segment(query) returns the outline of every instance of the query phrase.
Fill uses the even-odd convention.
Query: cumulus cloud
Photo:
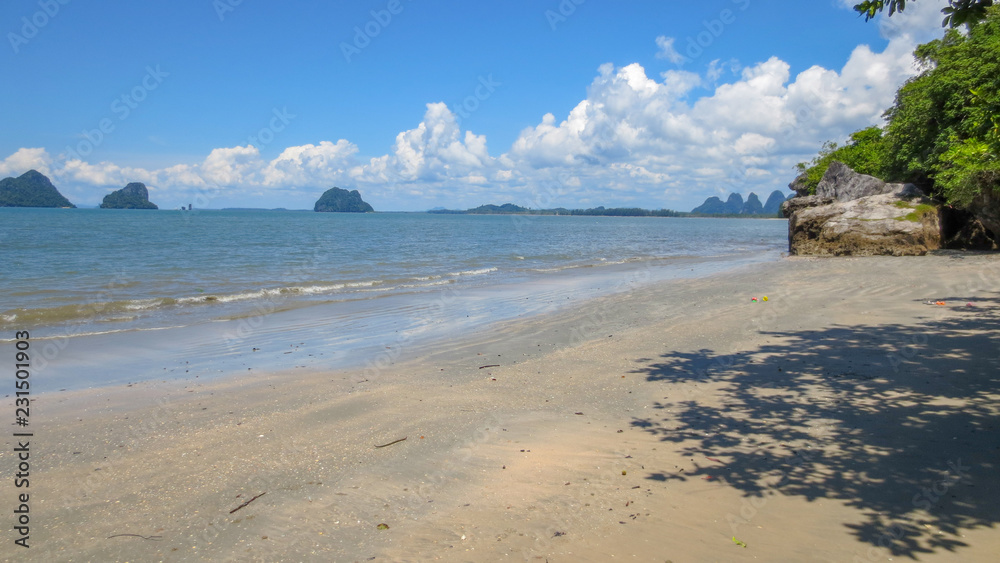
[[[51,173],[51,165],[53,160],[44,148],[21,148],[0,162],[0,176],[5,177],[13,176],[22,174],[27,171],[33,169],[47,175]]]

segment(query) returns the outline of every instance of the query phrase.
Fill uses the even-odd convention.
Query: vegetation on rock
[[[360,194],[357,190],[350,191],[336,187],[333,187],[322,195],[316,203],[314,207],[314,211],[319,212],[340,212],[359,213],[374,212],[372,206],[363,200]]]
[[[0,207],[19,207],[76,208],[55,187],[47,177],[35,170],[30,170],[16,178],[11,177],[0,180]]]

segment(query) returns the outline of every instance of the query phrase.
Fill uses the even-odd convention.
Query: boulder
[[[984,188],[980,194],[974,199],[971,208],[975,217],[982,225],[986,229],[996,235],[1000,235],[1000,188]]]
[[[789,218],[796,212],[802,209],[831,204],[836,200],[832,198],[814,195],[810,196],[803,196],[791,198],[782,203],[781,210],[784,217]]]
[[[868,196],[880,194],[896,193],[905,188],[911,191],[918,190],[913,184],[890,184],[872,176],[858,173],[839,161],[832,161],[817,187],[815,195],[832,198],[838,201],[848,201]]]
[[[887,255],[900,256],[921,255],[941,247],[941,229],[938,208],[923,197],[907,189],[902,189],[895,193],[878,194],[844,201],[834,201],[816,206],[794,207],[789,220],[789,251],[796,255],[831,256],[852,255],[856,256]],[[830,197],[812,196],[818,201],[830,201]]]
[[[804,171],[790,183],[788,187],[798,196],[804,197],[810,195],[808,186],[806,185],[807,179],[807,175]]]

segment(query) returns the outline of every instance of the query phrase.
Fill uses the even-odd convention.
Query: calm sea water
[[[783,221],[718,219],[476,216],[392,213],[378,214],[331,214],[285,211],[131,211],[2,208],[0,212],[0,331],[32,328],[37,334],[82,334],[180,326],[318,304],[433,291],[443,286],[462,287],[514,282],[566,270],[645,262],[663,265],[682,257],[713,257],[719,260],[778,252],[786,247],[786,226]]]
[[[33,344],[33,390],[48,391],[149,380],[202,378],[299,369],[356,369],[360,382],[401,358],[416,357],[499,322],[550,312],[580,301],[666,279],[694,276],[779,257],[786,246],[786,222],[775,220],[649,218],[476,216],[388,213],[363,215],[278,211],[130,211],[34,209],[0,209],[0,355],[13,353],[15,331],[29,330]]]

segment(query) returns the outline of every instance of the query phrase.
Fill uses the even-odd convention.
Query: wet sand
[[[290,368],[245,378],[148,382],[38,395],[32,403],[31,550],[18,549],[9,530],[0,553],[8,561],[649,561],[992,561],[1000,549],[1000,431],[1000,256],[953,253],[920,258],[788,259],[701,278],[669,281],[571,306],[549,315],[507,322],[430,349],[401,339],[369,368],[337,372]],[[14,468],[13,441],[7,436],[0,466]],[[5,479],[2,497],[12,506],[16,489]]]

